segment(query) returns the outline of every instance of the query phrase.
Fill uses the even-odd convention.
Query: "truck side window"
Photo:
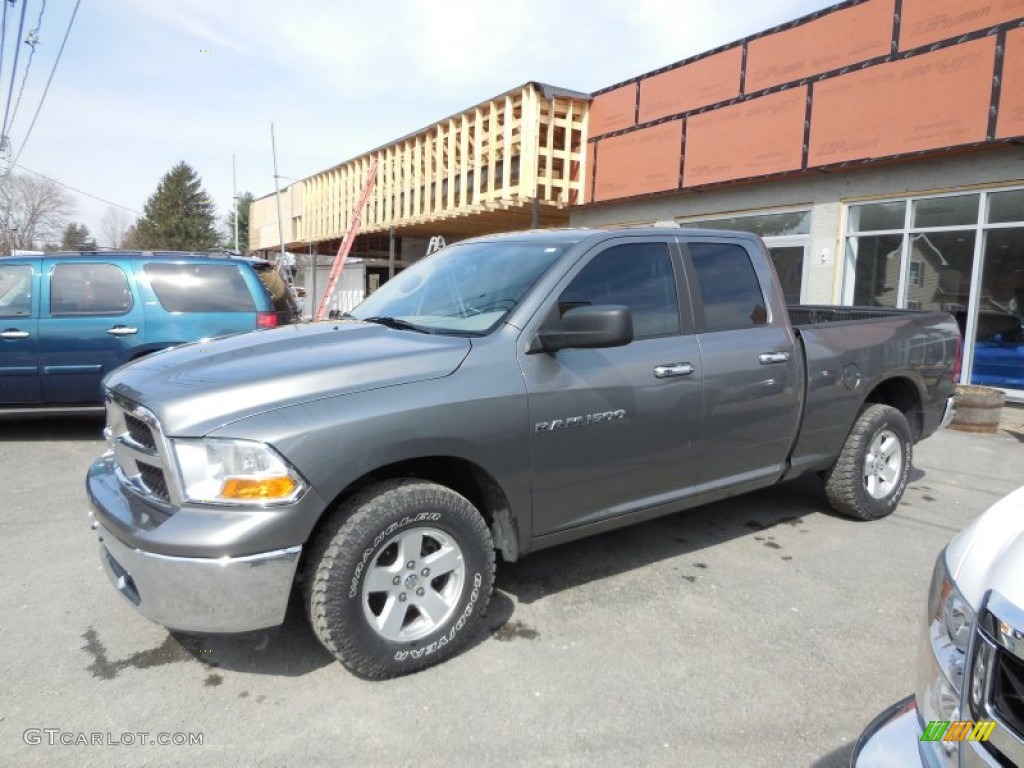
[[[117,315],[127,313],[133,306],[132,295],[124,271],[112,264],[58,264],[52,269],[50,309],[52,315]]]
[[[705,332],[711,332],[747,328],[767,324],[768,319],[765,300],[749,257],[744,248],[734,244],[703,242],[686,243],[695,271],[703,305]]]
[[[613,246],[596,255],[573,280],[558,299],[561,313],[576,306],[597,305],[624,305],[632,312],[635,339],[677,333],[681,331],[677,295],[671,259],[667,244],[661,243],[636,243]]]
[[[32,282],[32,267],[25,265],[0,266],[0,316],[7,317],[22,317],[31,314]]]

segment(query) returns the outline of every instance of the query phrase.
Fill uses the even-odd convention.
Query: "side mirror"
[[[570,309],[561,317],[560,328],[555,331],[541,332],[538,336],[539,350],[551,353],[567,348],[602,348],[624,346],[632,342],[634,335],[631,312],[627,307],[607,305],[605,306],[583,306]]]

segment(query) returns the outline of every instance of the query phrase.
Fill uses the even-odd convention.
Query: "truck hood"
[[[978,610],[987,591],[993,588],[1016,605],[1024,607],[1024,485],[997,502],[950,542],[946,551],[946,561],[951,577],[963,596],[974,609]]]
[[[296,325],[193,343],[156,353],[111,373],[104,382],[111,392],[148,407],[159,419],[168,436],[200,436],[229,422],[269,410],[326,397],[448,376],[457,369],[472,347],[468,338],[424,334],[360,322],[341,321],[328,324]]]

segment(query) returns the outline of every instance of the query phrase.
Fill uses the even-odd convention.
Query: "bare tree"
[[[59,242],[70,215],[75,210],[75,203],[72,197],[52,181],[30,176],[12,174],[0,184],[0,224],[3,228],[2,237],[6,252],[16,249],[30,250],[42,245]]]
[[[111,206],[106,211],[101,222],[101,232],[102,238],[106,245],[115,248],[125,248],[125,235],[133,223],[132,217],[123,209]]]

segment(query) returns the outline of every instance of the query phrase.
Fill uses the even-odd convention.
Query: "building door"
[[[779,278],[785,300],[788,305],[796,305],[802,302],[803,277],[809,243],[809,236],[793,236],[789,237],[763,237]]]

